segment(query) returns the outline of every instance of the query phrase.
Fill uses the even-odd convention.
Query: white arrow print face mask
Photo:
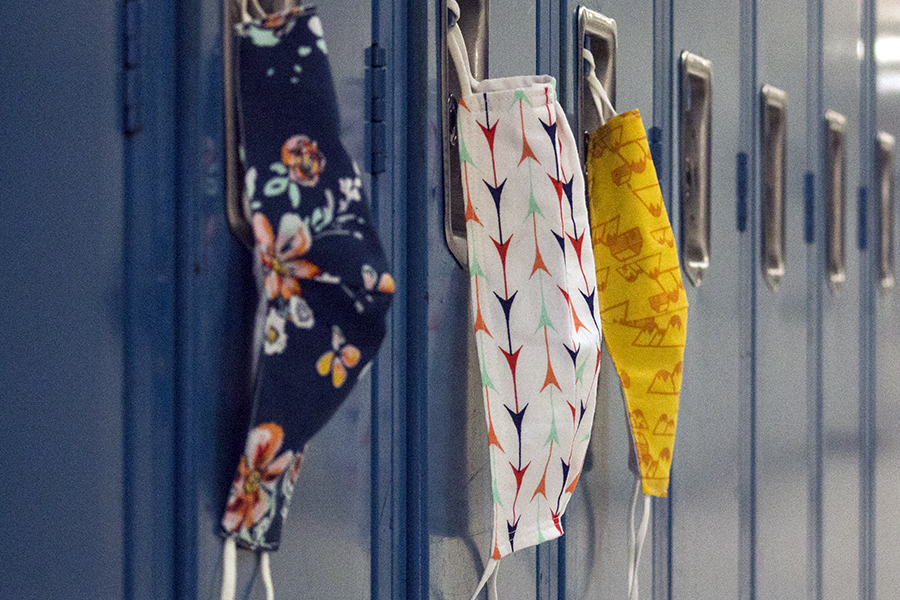
[[[600,348],[596,278],[582,172],[573,135],[555,96],[555,81],[549,76],[529,76],[476,82],[470,80],[471,92],[463,95],[458,113],[462,181],[465,198],[470,275],[471,302],[487,420],[492,479],[494,517],[491,559],[484,582],[501,556],[563,535],[560,519],[578,481],[590,436],[595,407]],[[454,26],[451,47],[460,63],[461,34]]]
[[[467,204],[467,226],[471,283],[471,296],[488,426],[494,494],[495,529],[492,556],[498,558],[515,550],[561,536],[560,517],[577,482],[588,443],[595,405],[600,338],[597,316],[596,282],[581,172],[572,134],[554,97],[553,82],[548,76],[486,81],[479,87],[485,91],[462,99],[459,115],[463,183]]]

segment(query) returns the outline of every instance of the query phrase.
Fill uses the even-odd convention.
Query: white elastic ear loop
[[[649,527],[649,520],[651,509],[651,499],[649,495],[644,495],[644,504],[642,517],[639,529],[635,533],[634,520],[637,501],[641,493],[641,475],[635,474],[635,487],[630,508],[628,523],[629,534],[628,547],[628,591],[627,596],[628,600],[638,600],[638,571],[643,547]]]
[[[471,95],[473,87],[477,84],[477,80],[472,76],[465,42],[460,29],[457,23],[460,13],[460,9],[456,0],[447,0],[447,7],[452,15],[447,15],[451,20],[451,24],[448,28],[447,37],[448,48],[452,59],[455,65],[463,96]]]
[[[248,0],[240,0],[242,22],[248,22],[253,20],[253,17],[250,13],[248,5]],[[265,17],[266,13],[259,2],[259,0],[251,0],[253,7],[257,13],[257,17]]]
[[[495,568],[492,576],[490,585],[488,588],[488,600],[499,600],[497,584],[498,579],[499,567],[499,561],[498,561]]]
[[[609,119],[617,114],[606,91],[597,77],[595,71],[595,64],[592,53],[586,47],[582,51],[583,59],[589,64],[585,74],[585,78],[588,84],[594,104],[600,119],[602,126]]]
[[[266,600],[274,600],[274,589],[271,572],[270,558],[268,552],[261,552],[259,562],[261,574],[266,594]]]
[[[485,571],[477,587],[470,600],[476,600],[478,595],[485,586],[490,578],[493,576],[493,580],[492,585],[488,592],[489,596],[489,600],[497,600],[496,573],[499,564],[499,560],[491,558],[486,565]]]
[[[221,594],[221,600],[234,600],[236,595],[236,546],[234,538],[227,538],[224,543],[223,554],[223,574]]]
[[[635,525],[635,512],[637,501],[641,488],[640,476],[635,476],[635,485],[628,515],[627,533],[628,533],[627,551],[628,573],[627,579],[628,583],[628,591],[627,598],[631,597],[633,582],[635,575],[636,536]]]
[[[651,509],[651,497],[648,495],[644,495],[644,504],[642,520],[637,534],[636,555],[635,553],[633,582],[630,600],[638,600],[639,596],[638,591],[638,585],[639,579],[638,574],[640,561],[644,544],[649,527],[649,520]]]

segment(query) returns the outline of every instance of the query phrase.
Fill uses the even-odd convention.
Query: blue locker
[[[900,574],[896,567],[900,549],[898,522],[897,516],[900,512],[900,501],[890,490],[900,474],[900,453],[895,442],[897,429],[900,425],[900,384],[897,366],[899,358],[895,332],[900,328],[900,303],[896,286],[874,293],[874,321],[873,325],[875,348],[874,425],[875,432],[873,473],[874,525],[874,568],[873,597],[880,600],[891,596],[900,584]],[[874,59],[876,63],[876,130],[895,136],[899,134],[900,103],[897,96],[896,41],[900,26],[900,18],[888,3],[879,0],[875,6],[877,19],[875,32]],[[889,198],[890,213],[894,218],[892,230],[894,245],[889,254],[897,265],[897,197],[892,188]],[[879,174],[876,170],[873,203],[877,203],[880,193]],[[894,149],[894,161],[889,173],[895,177],[898,163]],[[880,277],[876,276],[874,285],[878,286]]]
[[[807,4],[760,1],[757,6],[755,75],[748,108],[754,112],[753,146],[757,168],[754,172],[755,240],[752,277],[755,281],[755,421],[753,489],[755,508],[753,547],[754,590],[761,597],[802,597],[809,591],[811,567],[809,560],[815,526],[814,513],[810,506],[809,481],[815,465],[809,433],[810,407],[816,405],[816,386],[808,381],[816,372],[816,352],[808,334],[815,321],[813,307],[821,276],[815,257],[816,246],[806,236],[807,200],[818,160],[817,143],[820,117],[816,108],[809,108],[815,99],[816,71],[807,67],[819,55],[814,45],[819,36],[807,34],[809,19]],[[784,178],[784,273],[773,289],[768,285],[765,272],[763,240],[773,236],[774,222],[766,226],[763,191],[766,179],[762,146],[768,142],[763,132],[761,97],[764,84],[783,90],[787,101],[783,125],[786,135]]]
[[[860,383],[860,252],[856,243],[858,191],[861,185],[860,110],[860,58],[856,50],[861,31],[861,3],[826,0],[822,5],[822,27],[823,35],[820,118],[828,110],[838,111],[847,118],[846,142],[845,257],[846,281],[836,290],[819,276],[821,311],[822,384],[821,397],[821,442],[823,477],[821,485],[822,585],[821,595],[825,598],[856,598],[860,590],[850,582],[860,581],[859,527],[860,457],[859,421]],[[823,186],[819,186],[821,218],[829,209],[825,202]],[[819,237],[819,253],[825,252],[829,240]],[[820,164],[823,179],[829,177],[824,164]],[[823,225],[817,232],[828,233]]]
[[[627,590],[627,516],[633,488],[633,476],[628,468],[628,424],[620,382],[605,346],[601,360],[600,380],[588,462],[566,512],[566,533],[559,544],[565,549],[562,570],[558,574],[565,598],[624,598]],[[577,79],[581,74],[578,50],[582,41],[577,38],[577,9],[584,6],[615,20],[617,26],[615,104],[618,111],[639,110],[646,128],[658,127],[666,119],[654,113],[657,96],[666,95],[654,81],[654,72],[649,68],[662,51],[667,34],[654,22],[653,2],[581,2],[569,0],[560,2],[559,53],[555,74],[559,80],[560,100],[575,128],[579,110],[595,110],[577,97]],[[648,534],[640,570],[639,585],[645,596],[652,591],[653,542],[655,531],[652,527]],[[663,179],[663,162],[656,164],[659,177]],[[655,500],[657,506],[666,500]]]
[[[4,150],[0,166],[0,234],[5,243],[0,258],[4,295],[0,307],[0,450],[6,458],[6,478],[1,486],[0,524],[6,540],[0,553],[0,596],[28,599],[55,598],[121,597],[123,593],[123,556],[127,541],[123,531],[123,481],[130,466],[122,458],[125,429],[122,400],[129,354],[123,343],[123,280],[129,269],[124,243],[125,144],[121,134],[119,13],[115,2],[100,2],[59,11],[31,4],[4,7],[0,67],[0,144]]]
[[[749,65],[752,60],[746,2],[673,2],[673,8],[673,101],[677,121],[680,105],[687,100],[679,95],[678,63],[683,50],[700,56],[712,62],[711,228],[709,267],[698,288],[685,281],[689,304],[688,333],[678,431],[676,438],[671,489],[670,587],[668,597],[675,599],[733,597],[743,593],[748,561],[746,539],[748,445],[749,339],[752,334],[748,286],[752,265],[752,230],[740,233],[736,226],[738,191],[735,164],[739,153],[750,154],[750,119],[744,100],[748,91]],[[685,219],[680,217],[680,147],[677,124],[671,152],[673,159],[672,196],[676,223],[683,228]]]

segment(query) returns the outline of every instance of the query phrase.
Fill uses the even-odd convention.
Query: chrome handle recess
[[[830,110],[825,113],[825,153],[826,233],[826,263],[828,280],[832,290],[837,290],[846,279],[844,258],[845,258],[846,182],[846,134],[847,122],[845,116]]]
[[[233,43],[234,25],[241,21],[239,4],[231,0],[223,0],[223,87],[224,137],[225,198],[227,219],[232,233],[246,246],[252,249],[254,242],[249,206],[243,195],[243,175],[239,153],[237,112],[236,103],[237,92],[236,67],[236,49]]]
[[[760,145],[762,197],[762,271],[769,289],[775,290],[785,273],[786,242],[785,237],[786,207],[786,94],[779,89],[766,85],[761,89],[761,114]]]
[[[581,5],[577,10],[577,34],[575,48],[575,64],[582,67],[576,70],[577,123],[575,131],[581,134],[576,136],[581,157],[585,157],[585,137],[600,126],[600,121],[593,104],[590,90],[583,75],[584,70],[582,50],[587,49],[593,56],[596,74],[614,107],[616,100],[616,68],[617,26],[615,20]]]
[[[711,188],[710,184],[711,164],[712,99],[712,65],[710,61],[688,52],[683,52],[681,56],[680,105],[680,159],[681,243],[683,269],[694,287],[699,286],[710,263],[711,207]]]
[[[457,102],[461,95],[457,74],[447,48],[448,10],[441,11],[443,21],[440,28],[442,37],[441,77],[443,105],[442,125],[443,143],[444,211],[444,230],[446,242],[450,251],[461,266],[467,265],[468,257],[466,238],[465,203],[460,174],[459,149],[456,116]],[[458,0],[460,7],[460,16],[456,26],[460,27],[465,40],[473,76],[480,81],[487,77],[489,0]]]
[[[224,142],[225,198],[227,219],[232,232],[243,244],[252,250],[255,244],[251,221],[250,199],[245,197],[243,191],[243,183],[244,175],[239,154],[237,107],[236,101],[238,81],[235,76],[237,64],[237,50],[233,44],[234,26],[241,22],[241,14],[240,3],[230,0],[223,0],[222,12],[223,38],[223,82]],[[267,14],[296,7],[296,0],[260,0],[258,6]]]
[[[886,289],[894,287],[894,223],[893,190],[894,186],[893,171],[893,154],[895,143],[895,138],[885,132],[878,132],[876,146],[876,157],[879,188],[880,209],[879,216],[880,282],[881,288]]]

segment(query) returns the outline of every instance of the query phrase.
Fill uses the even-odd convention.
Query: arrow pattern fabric
[[[561,519],[581,472],[593,422],[600,357],[600,334],[596,279],[582,173],[574,138],[555,95],[555,81],[548,75],[485,80],[459,102],[458,120],[462,180],[465,198],[473,322],[481,371],[481,382],[487,420],[493,492],[493,560],[515,551],[563,535]]]

